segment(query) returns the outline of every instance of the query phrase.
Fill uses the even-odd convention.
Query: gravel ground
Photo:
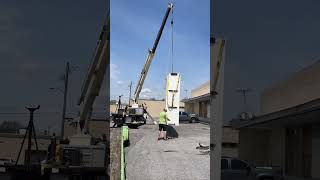
[[[194,124],[181,124],[177,127],[174,127],[178,134],[178,138],[171,139],[167,141],[162,141],[164,140],[157,141],[158,125],[153,125],[152,123],[139,127],[139,129],[130,129],[129,132],[130,146],[126,148],[126,175],[128,180],[204,180],[208,180],[210,175],[210,155],[205,151],[201,151],[195,148],[201,143],[203,145],[208,146],[210,142],[209,134],[211,133],[208,125],[198,123]]]

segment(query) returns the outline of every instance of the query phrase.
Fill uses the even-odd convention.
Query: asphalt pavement
[[[196,148],[200,143],[205,146],[209,146],[210,140],[210,131],[209,126],[199,123],[192,124],[186,123],[179,126],[173,126],[179,137],[165,141],[163,140],[157,141],[158,131],[158,126],[151,123],[139,127],[139,129],[130,129],[129,132],[130,146],[126,148],[126,152],[125,156],[126,160],[126,176],[128,180],[166,180],[170,179],[181,180],[208,180],[210,176],[210,158],[208,150],[200,150]]]

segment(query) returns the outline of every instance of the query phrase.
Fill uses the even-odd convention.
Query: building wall
[[[161,101],[149,100],[139,100],[139,104],[143,104],[145,103],[147,107],[147,110],[152,117],[153,118],[159,118],[159,115],[161,111],[165,108],[165,101]]]
[[[193,111],[194,109],[194,113],[199,114],[199,102],[195,102],[194,104]]]
[[[239,135],[239,157],[243,159],[255,162],[259,166],[281,166],[283,169],[285,166],[285,137],[286,139],[285,132],[285,128],[274,128],[271,130],[264,130],[252,129],[246,128],[248,129],[241,129]]]
[[[143,104],[145,103],[147,107],[147,110],[154,119],[159,118],[159,115],[161,111],[165,108],[165,101],[159,100],[139,100],[138,102],[139,104]],[[114,105],[110,105],[110,112],[115,113],[117,105],[113,104]],[[185,103],[181,102],[180,103],[180,111],[184,111],[185,109]]]
[[[233,128],[229,127],[224,127],[222,133],[222,156],[234,157],[238,157],[239,155],[238,149],[239,139],[239,131]]]
[[[194,108],[194,103],[188,102],[190,103],[185,103],[185,112],[191,113],[195,113]]]
[[[23,135],[8,134],[0,134],[0,158],[11,159],[15,161],[16,161],[21,145],[23,139]],[[50,137],[45,137],[47,138],[37,138],[37,141],[39,150],[43,150],[47,151],[50,143]],[[25,155],[25,151],[27,148],[27,139],[26,139],[19,159],[18,164],[23,164],[24,162]],[[31,149],[36,150],[36,146],[33,139]]]
[[[294,162],[298,163],[289,167],[286,172],[300,176],[310,173],[309,169],[311,164],[311,175],[314,178],[320,178],[319,168],[320,166],[320,143],[319,126],[313,128],[312,133],[312,140],[308,141],[308,137],[301,137],[300,141],[293,139],[289,139],[286,137],[285,130],[273,129],[270,136],[269,149],[269,158],[272,165],[279,165],[287,169],[285,157],[290,155],[294,157],[287,159],[290,165]],[[263,91],[261,95],[261,114],[266,114],[302,104],[316,99],[320,98],[320,84],[314,82],[319,82],[320,78],[320,61],[315,63],[290,76],[287,80],[275,84],[274,86]],[[312,157],[311,163],[308,159],[310,154]],[[288,142],[292,142],[289,147]],[[308,149],[310,145],[311,150]],[[290,149],[296,149],[291,151]],[[288,146],[286,151],[286,146]]]
[[[111,106],[110,104],[110,113],[115,113],[116,111],[117,105],[116,104],[112,104]]]
[[[191,97],[194,98],[192,97],[196,97],[209,93],[210,91],[210,81],[208,81],[198,87],[192,90],[191,93]]]
[[[98,138],[102,137],[102,134],[106,134],[108,137],[109,131],[109,121],[95,120],[91,120],[93,121],[88,121],[88,126],[90,134],[93,137]],[[71,121],[67,121],[65,122],[64,131],[64,137],[68,137],[68,138],[76,134],[77,134],[77,127],[72,124],[71,125]]]
[[[269,132],[263,130],[249,129],[241,129],[239,133],[239,158],[245,160],[254,162],[258,166],[267,166],[268,164],[268,152]]]
[[[210,119],[210,109],[211,105],[210,107],[210,101],[207,106],[207,118]]]
[[[208,98],[207,100],[203,100],[201,101],[195,100],[187,102],[185,102],[185,112],[197,114],[198,115],[200,120],[203,121],[209,122],[210,120],[210,102]],[[201,107],[200,104],[200,103],[202,103]]]
[[[227,147],[222,146],[222,156],[231,157],[235,157],[236,159],[239,155],[238,149],[236,146],[235,148]]]
[[[319,126],[314,126],[312,132],[312,164],[311,173],[313,178],[320,178],[320,173],[319,169],[320,165],[320,131],[320,126],[318,125]]]
[[[271,130],[271,131],[268,144],[269,156],[269,160],[268,164],[272,165],[273,166],[278,166],[285,167],[285,128],[275,128]]]
[[[224,127],[223,130],[222,142],[233,143],[239,143],[239,130],[229,127]]]
[[[261,98],[261,114],[264,114],[280,110],[297,105],[302,104],[315,99],[320,98],[320,83],[314,83],[319,82],[320,78],[320,61],[294,74],[287,80],[279,83],[274,86],[263,91]]]

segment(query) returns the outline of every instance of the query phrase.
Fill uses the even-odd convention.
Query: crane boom
[[[134,97],[134,102],[137,103],[142,87],[150,66],[151,64],[155,53],[159,42],[165,25],[169,15],[173,8],[173,4],[171,3],[169,3],[169,4],[164,17],[159,31],[158,32],[157,36],[152,49],[150,50],[149,48],[147,58],[141,73],[140,76],[138,83],[135,90]]]
[[[109,58],[110,53],[109,49],[110,41],[110,18],[108,13],[107,18],[103,26],[102,32],[100,34],[92,61],[90,66],[86,77],[81,90],[81,94],[78,103],[81,107],[80,112],[79,120],[81,132],[86,126],[87,122],[90,118],[92,109],[95,99],[99,94],[106,70],[109,64]]]

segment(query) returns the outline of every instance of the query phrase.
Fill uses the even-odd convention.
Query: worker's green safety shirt
[[[167,120],[167,116],[166,112],[163,111],[160,113],[159,124],[166,124]]]

